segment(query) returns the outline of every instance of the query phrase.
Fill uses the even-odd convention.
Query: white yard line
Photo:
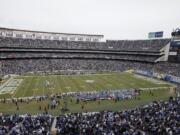
[[[110,74],[107,73],[105,74],[86,74],[72,75],[38,75],[41,77],[54,76],[67,76],[65,77],[72,76],[88,76],[99,75],[97,76],[102,75],[102,76],[105,75],[103,76],[109,75],[113,75],[113,73],[108,73]],[[33,77],[31,76],[22,76],[25,77]],[[120,73],[121,73],[121,72],[120,71]],[[123,72],[122,71],[122,73],[123,73]]]
[[[43,86],[43,95],[44,97],[44,92],[45,86]]]
[[[34,90],[33,88],[33,97],[38,96],[36,94],[38,90],[36,87]]]

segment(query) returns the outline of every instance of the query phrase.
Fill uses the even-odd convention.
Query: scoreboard
[[[148,38],[162,38],[163,36],[163,31],[158,31],[160,32],[149,32],[148,34]]]

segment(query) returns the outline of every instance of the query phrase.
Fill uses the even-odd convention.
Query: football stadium
[[[180,29],[176,28],[172,30],[169,37],[163,37],[164,31],[149,32],[148,39],[117,39],[117,40],[105,38],[103,34],[90,34],[54,32],[6,27],[0,27],[0,135],[92,135],[180,135]]]

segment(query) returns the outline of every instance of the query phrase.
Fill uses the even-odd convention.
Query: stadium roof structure
[[[97,36],[102,38],[105,36],[101,34],[84,34],[70,33],[66,33],[52,32],[40,31],[30,30],[18,29],[10,28],[0,27],[1,30],[17,31],[29,32],[40,33],[54,34],[58,34],[69,35],[73,35],[86,36]]]

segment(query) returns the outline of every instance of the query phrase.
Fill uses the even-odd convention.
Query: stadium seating
[[[133,110],[126,111],[120,112],[109,112],[85,113],[67,114],[58,116],[57,119],[57,126],[56,124],[58,134],[71,134],[76,135],[80,134],[93,135],[99,134],[114,135],[120,135],[118,134],[127,135],[142,135],[146,134],[155,135],[161,134],[163,135],[167,134],[167,135],[171,134],[176,135],[180,134],[180,111],[179,113],[180,98],[172,99],[171,97],[168,102],[154,102],[148,105],[141,108],[137,108]]]
[[[12,135],[21,134],[26,134],[39,135],[41,134],[50,135],[52,130],[51,128],[55,125],[56,132],[57,134],[66,135],[66,134],[71,135],[98,135],[104,134],[109,135],[120,135],[118,134],[127,135],[138,135],[151,134],[156,135],[160,134],[165,135],[180,135],[180,114],[179,110],[180,102],[180,98],[174,98],[170,97],[168,101],[154,101],[148,105],[130,110],[117,112],[106,111],[100,112],[79,113],[63,114],[59,115],[58,117],[54,117],[50,115],[46,114],[35,115],[33,116],[28,114],[22,115],[8,115],[0,114],[0,135],[8,134]]]
[[[1,113],[0,118],[0,135],[10,134],[11,135],[15,135],[19,134],[26,135],[26,134],[37,135],[43,134],[46,135],[50,135],[50,129],[52,124],[53,118],[51,115],[45,114],[38,115],[32,116],[28,114],[24,115],[2,115]]]
[[[81,70],[112,71],[123,71],[129,69],[142,69],[160,71],[163,73],[171,73],[174,75],[180,76],[179,75],[180,64],[164,63],[155,63],[156,60],[164,54],[160,54],[160,49],[167,45],[171,39],[142,40],[108,40],[105,42],[86,42],[68,41],[64,41],[32,39],[13,38],[7,37],[0,37],[0,54],[1,70],[3,74],[20,74],[28,72],[47,71],[72,69],[73,70]],[[168,68],[163,68],[165,66]]]
[[[156,64],[148,63],[142,62],[144,63],[136,62],[123,61],[111,60],[94,60],[88,59],[90,60],[82,59],[26,59],[18,60],[12,59],[10,60],[1,60],[2,64],[3,62],[2,70],[4,74],[21,74],[29,72],[33,72],[36,73],[39,71],[46,72],[50,71],[65,70],[81,70],[108,71],[125,71],[129,69],[131,69],[152,70],[161,73],[166,73],[171,74],[176,76],[180,76],[180,64],[170,63],[160,63]]]
[[[0,40],[0,47],[4,47],[29,48],[47,48],[66,49],[72,49],[95,50],[106,50],[113,51],[111,50],[118,51],[138,51],[153,52],[157,52],[170,41],[170,39],[166,39],[146,40],[127,40],[113,41],[107,40],[107,42],[87,42],[69,41],[65,41],[45,40],[41,40],[35,39],[37,40],[29,39],[22,39],[6,37],[4,38],[1,37]]]
[[[49,53],[39,52],[19,52],[21,53],[15,52],[3,52],[0,55],[2,60],[3,59],[25,59],[29,58],[33,59],[38,58],[61,59],[94,59],[99,59],[116,60],[121,60],[138,61],[142,61],[153,62],[159,57],[157,56],[139,55],[135,55],[121,54],[120,55],[114,54],[107,54],[97,53],[93,54],[81,53],[59,53],[53,52]]]

